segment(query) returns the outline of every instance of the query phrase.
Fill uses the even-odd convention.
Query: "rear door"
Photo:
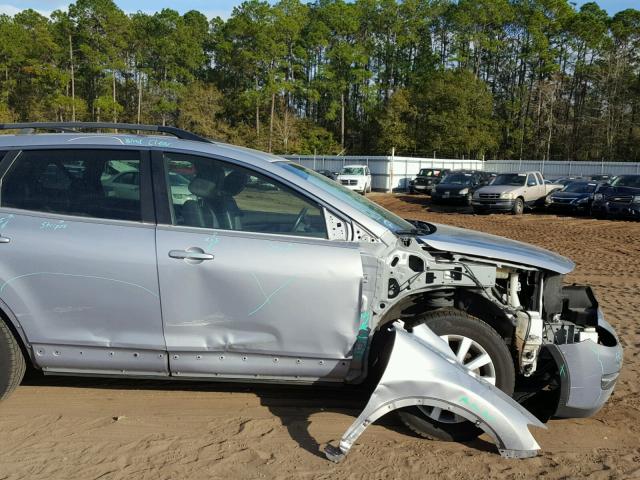
[[[161,193],[157,201],[170,204],[170,224],[157,226],[157,252],[165,336],[170,356],[170,368],[173,375],[316,380],[341,380],[347,372],[359,325],[362,265],[357,244],[329,241],[322,207],[274,178],[238,165],[210,158],[171,153],[165,153],[158,161],[165,177],[177,172],[190,178],[189,189],[194,198],[184,202],[178,201],[172,191]]]
[[[135,150],[59,149],[25,151],[7,156],[2,165],[2,183],[0,193],[0,232],[2,236],[0,264],[0,297],[18,320],[26,337],[33,346],[37,364],[47,371],[113,373],[142,373],[146,375],[168,375],[162,327],[155,250],[155,227],[148,155]],[[106,183],[110,177],[104,173],[116,162],[122,162],[139,175],[138,196],[109,194]]]

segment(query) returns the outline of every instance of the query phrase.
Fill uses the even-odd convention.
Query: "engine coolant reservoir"
[[[579,341],[581,342],[587,340],[591,340],[596,344],[598,344],[598,334],[595,328],[593,327],[586,327],[584,330],[579,333]]]

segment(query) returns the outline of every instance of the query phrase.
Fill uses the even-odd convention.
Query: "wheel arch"
[[[369,358],[374,361],[381,354],[380,350],[384,347],[386,342],[379,337],[386,337],[386,326],[397,320],[403,320],[408,323],[417,323],[422,315],[431,311],[446,308],[455,308],[483,321],[493,328],[510,347],[516,328],[503,311],[496,305],[476,290],[465,288],[446,288],[436,290],[418,292],[404,297],[387,309],[382,316],[371,336]]]
[[[506,340],[511,340],[515,327],[503,311],[494,303],[488,299],[476,289],[464,288],[444,288],[441,289],[417,292],[402,298],[385,311],[377,325],[377,332],[382,327],[398,319],[409,321],[418,318],[427,312],[443,308],[455,308],[482,320],[493,328]]]
[[[14,337],[21,350],[25,360],[29,366],[36,366],[33,357],[33,351],[24,331],[17,317],[3,300],[0,298],[0,322],[3,322],[8,328]]]

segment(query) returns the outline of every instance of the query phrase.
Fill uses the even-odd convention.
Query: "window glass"
[[[617,187],[629,187],[640,188],[640,175],[623,175],[615,178],[611,184]]]
[[[364,175],[364,167],[359,167],[347,166],[342,168],[341,174],[344,175]]]
[[[0,162],[3,159],[7,152],[5,151],[0,151]]]
[[[464,173],[457,173],[448,175],[443,179],[442,184],[450,184],[471,185],[474,179],[472,174]]]
[[[527,176],[527,186],[536,186],[537,184],[536,178],[535,175],[531,174]]]
[[[544,184],[544,180],[541,174],[539,173],[537,173],[535,174],[539,184],[542,185]]]
[[[0,203],[3,207],[8,207],[52,213],[120,220],[140,221],[140,161],[138,152],[126,151],[92,150],[40,150],[36,151],[22,151],[2,180]]]
[[[164,153],[174,219],[174,224],[194,227],[327,238],[326,226],[322,210],[319,206],[280,183],[258,173],[229,163],[208,158],[172,153]]]
[[[298,164],[283,161],[281,162],[276,162],[277,165],[296,175],[334,197],[346,203],[363,214],[387,228],[394,231],[403,230],[409,230],[415,227],[412,224],[406,221],[363,196],[317,173]]]
[[[497,175],[495,179],[493,180],[492,185],[497,185],[520,186],[525,186],[526,174],[519,173],[517,174],[503,174]]]
[[[562,190],[566,192],[577,193],[593,193],[596,189],[597,185],[596,183],[580,182],[573,182],[566,185]]]

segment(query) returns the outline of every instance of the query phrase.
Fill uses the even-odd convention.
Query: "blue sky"
[[[147,12],[152,12],[167,8],[171,8],[183,12],[194,9],[201,11],[209,17],[220,16],[225,18],[229,16],[234,6],[240,4],[241,0],[153,0],[114,0],[122,9],[128,12],[134,12],[140,10]],[[46,14],[57,9],[66,9],[69,2],[62,0],[0,0],[0,13],[14,14],[21,9],[32,8]],[[640,8],[640,0],[599,0],[598,4],[612,14],[628,8]],[[574,0],[579,6],[588,0]]]

